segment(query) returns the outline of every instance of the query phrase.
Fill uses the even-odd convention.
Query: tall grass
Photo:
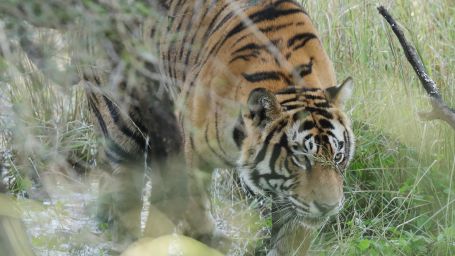
[[[24,53],[18,49],[14,38],[10,41],[2,41],[2,47],[12,51],[5,51],[1,70],[0,91],[2,98],[0,105],[0,121],[1,125],[0,148],[0,165],[9,167],[10,173],[3,173],[11,190],[18,192],[25,192],[31,189],[32,179],[37,184],[42,184],[41,176],[46,174],[74,179],[79,179],[72,170],[84,171],[94,160],[96,153],[95,136],[91,125],[88,121],[88,112],[82,88],[76,85],[58,84],[46,77]],[[48,48],[50,59],[54,59],[58,63],[65,62],[68,55],[68,50],[62,47],[61,36],[47,29],[43,29],[34,32],[35,40]],[[57,68],[48,66],[49,72]]]
[[[355,92],[348,108],[354,121],[354,131],[357,137],[356,156],[346,176],[346,205],[338,218],[327,224],[316,239],[316,244],[313,248],[315,254],[339,255],[354,254],[383,255],[453,255],[455,251],[455,203],[454,199],[455,147],[455,132],[444,122],[423,122],[418,117],[417,112],[430,110],[427,97],[390,28],[377,11],[378,2],[349,0],[341,1],[322,1],[303,1],[320,32],[325,46],[334,64],[340,80],[351,74],[355,80]],[[393,15],[406,30],[408,39],[415,45],[431,77],[436,81],[448,105],[455,106],[455,74],[451,71],[455,66],[455,2],[442,0],[438,1],[384,1],[380,3],[389,9]]]
[[[349,75],[355,79],[355,93],[347,108],[354,122],[354,129],[357,139],[356,156],[346,176],[346,204],[340,215],[329,222],[318,232],[310,253],[320,255],[455,255],[455,132],[447,125],[439,121],[425,122],[418,119],[417,112],[431,109],[427,98],[391,30],[376,10],[377,1],[363,0],[302,0],[320,33],[326,50],[333,61],[340,81]],[[39,184],[47,184],[41,177],[55,175],[68,177],[72,180],[79,179],[70,169],[78,163],[92,164],[96,157],[96,138],[87,116],[86,104],[81,87],[55,84],[40,73],[21,51],[12,51],[10,55],[4,57],[0,63],[0,154],[0,168],[7,171],[7,177],[15,177],[10,187],[19,193],[31,189],[32,179]],[[455,12],[455,2],[448,0],[429,1],[423,0],[380,1],[407,30],[407,36],[417,48],[431,76],[437,83],[448,105],[455,107]],[[57,42],[59,37],[47,30],[36,32],[39,41],[47,40],[54,59],[65,61],[69,52]],[[42,247],[42,239],[35,239],[35,246]],[[1,41],[0,47],[5,50],[5,41]],[[9,47],[14,49],[14,39]]]

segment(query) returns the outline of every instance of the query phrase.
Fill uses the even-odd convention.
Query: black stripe
[[[261,177],[259,174],[258,170],[255,168],[251,170],[250,177],[251,181],[258,187],[262,187],[260,186],[259,185],[259,181]]]
[[[186,36],[190,33],[190,29],[192,21],[192,17],[185,14],[190,7],[187,4],[185,7],[178,16],[180,19],[176,29],[177,38],[173,39],[172,40],[173,49],[172,53],[176,52],[174,53],[176,54],[170,54],[174,56],[174,57],[171,76],[173,78],[177,78],[177,66],[179,65],[176,65],[183,55],[184,44],[186,41]],[[180,29],[183,25],[185,21],[187,26],[185,30]],[[176,53],[178,48],[180,52],[180,56]],[[179,34],[183,31],[184,32],[183,37]],[[181,43],[179,46],[177,42]]]
[[[301,43],[293,48],[295,50],[304,46],[309,40],[313,39],[317,39],[317,37],[315,34],[306,32],[307,33],[300,33],[295,35],[291,38],[288,41],[288,47],[292,47],[293,45],[299,41],[301,41]]]
[[[260,82],[268,80],[281,80],[285,81],[288,85],[292,83],[291,82],[282,72],[276,71],[267,71],[263,72],[260,72],[248,74],[242,72],[242,76],[248,81],[254,83]]]
[[[297,13],[306,13],[301,9],[294,9],[278,10],[272,6],[267,7],[267,8],[252,14],[248,17],[252,23],[256,23],[267,20],[272,20],[284,16],[291,15]],[[244,30],[246,27],[242,19],[241,23],[232,29],[230,31],[222,40],[217,42],[210,50],[206,56],[203,61],[196,61],[202,66],[206,64],[206,63],[212,55],[218,52],[227,40],[236,34]],[[200,70],[195,74],[195,80],[199,76]],[[193,79],[192,83],[195,81]]]
[[[297,101],[298,99],[297,97],[294,97],[287,99],[280,102],[278,102],[282,105],[289,103],[291,103]]]
[[[130,114],[130,116],[134,123],[139,129],[139,130],[145,134],[148,134],[148,130],[144,124],[143,125],[142,120],[146,120],[143,117],[142,113],[143,109],[142,109],[138,106],[134,106],[133,109],[134,109],[133,113],[135,114]]]
[[[262,161],[265,157],[269,143],[274,134],[277,129],[277,127],[275,127],[275,129],[270,132],[267,136],[265,140],[263,142],[262,147],[260,151],[254,160],[255,164],[257,164]]]
[[[288,86],[290,87],[287,87],[276,92],[274,93],[277,95],[294,94],[298,92],[300,90],[295,88],[297,87],[293,86]]]
[[[300,108],[305,108],[305,104],[302,102],[296,102],[298,103],[285,105],[282,106],[284,110],[285,111],[289,111],[294,110]]]
[[[304,10],[303,9],[301,5],[297,2],[293,0],[281,0],[276,2],[273,4],[277,7],[278,7],[283,4],[285,3],[289,3],[294,5],[295,6],[299,8],[302,8],[302,12],[307,15],[306,11]]]
[[[248,61],[250,57],[258,57],[260,53],[260,50],[264,49],[266,47],[263,45],[259,45],[255,43],[252,43],[245,45],[240,48],[236,50],[232,53],[233,58],[231,59],[229,63],[231,63],[239,59],[244,59],[242,60]],[[242,52],[244,51],[248,51],[242,55],[237,55]]]
[[[291,22],[287,23],[278,25],[271,25],[264,28],[262,28],[259,30],[263,33],[265,33],[277,31],[284,28],[288,27],[294,24],[293,22]]]
[[[314,103],[314,106],[320,108],[329,108],[331,107],[329,103],[326,101],[324,102],[318,102]]]
[[[134,132],[126,126],[124,121],[123,120],[120,115],[121,115],[118,109],[113,103],[110,99],[103,95],[103,98],[107,106],[114,123],[124,135],[132,139],[136,142],[139,147],[143,147],[146,143],[145,139],[140,133],[136,133]]]
[[[276,172],[275,167],[276,162],[279,156],[280,156],[281,150],[282,148],[280,144],[279,143],[274,145],[273,146],[272,153],[270,157],[270,160],[269,165],[271,169],[272,173],[275,172]],[[285,134],[282,135],[285,136]]]
[[[242,55],[235,57],[229,61],[229,65],[230,64],[238,60],[240,60],[249,61],[251,57],[252,58],[255,58],[259,56],[256,54],[245,54],[247,55]]]
[[[95,97],[94,96],[90,97],[88,97],[88,101],[90,109],[92,110],[96,117],[101,130],[104,136],[107,138],[109,137],[109,133],[105,122],[99,110],[93,101],[92,97]]]
[[[248,81],[253,83],[260,82],[267,80],[281,80],[281,76],[279,72],[271,71],[269,72],[260,72],[248,74],[244,73],[242,73],[242,76]]]
[[[277,9],[273,6],[268,6],[268,7],[249,16],[249,20],[254,24],[264,21],[269,20],[273,20],[283,16],[291,15],[297,13],[304,13],[302,9],[289,9],[281,10]],[[224,38],[220,41],[210,50],[208,55],[204,63],[208,60],[207,59],[215,53],[217,53],[227,40],[246,29],[247,27],[243,19],[237,26],[230,30]]]
[[[313,136],[312,134],[309,134],[305,136],[302,142],[303,142],[303,147],[305,151],[309,151],[312,150],[313,146],[313,144],[311,141],[308,146],[310,147],[307,147],[306,142],[306,141],[310,140]],[[318,142],[316,142],[316,138],[315,140],[316,144],[318,144]],[[309,162],[309,159],[305,159],[308,160]],[[317,153],[317,150],[316,151]]]
[[[270,6],[249,16],[247,21],[250,21],[254,24],[256,24],[263,21],[270,20],[274,20],[280,17],[290,15],[297,13],[302,13],[304,12],[300,9],[287,9],[283,10],[277,9],[274,6]],[[247,28],[244,21],[242,20],[240,24],[239,24],[228,32],[228,33],[221,43],[220,47],[230,38],[235,35],[243,31],[243,30]]]
[[[214,16],[211,21],[206,32],[204,37],[207,36],[211,35],[217,31],[220,27],[220,25],[223,25],[231,16],[232,18],[232,12],[230,12],[225,16],[223,18],[218,24],[216,27],[214,27],[217,20],[219,16],[222,12],[226,10],[230,3],[229,2],[225,4],[224,4]]]
[[[269,187],[273,188],[275,187],[271,185],[269,181],[272,180],[283,180],[283,181],[287,179],[285,176],[275,173],[277,172],[273,172],[268,174],[263,174],[259,176],[264,179],[268,185]]]
[[[304,206],[308,208],[311,206],[307,203],[301,200],[300,200],[294,196],[292,196],[292,198],[299,202]],[[305,209],[299,208],[303,210]]]
[[[291,151],[291,150],[288,143],[288,138],[286,133],[284,133],[279,142],[280,146],[287,152],[285,153],[290,153]]]
[[[277,95],[291,94],[300,93],[310,92],[321,91],[321,89],[317,88],[297,88],[294,86],[289,86],[285,88],[280,90],[275,93]]]
[[[295,51],[299,49],[304,47],[308,41],[303,41],[303,42],[297,45],[293,48],[293,51]]]
[[[295,72],[302,78],[312,73],[313,59],[314,58],[310,58],[310,59],[309,63],[300,65],[295,68]]]
[[[335,138],[337,138],[334,133],[330,130],[326,130],[325,132],[324,130],[325,133]]]
[[[201,47],[201,50],[200,50],[195,58],[195,63],[201,67],[205,65],[212,53],[219,43],[219,40],[218,42],[211,50],[208,55],[200,54],[207,51],[206,50],[206,49]],[[215,22],[220,14],[225,10],[229,4],[229,3],[223,6],[220,11],[216,14],[214,18],[211,22],[210,25],[206,31],[203,38],[202,42],[207,42],[209,37],[217,30],[219,29],[218,25],[213,31],[211,28],[215,23]],[[191,88],[192,87],[199,76],[201,71],[200,67],[189,83]],[[187,99],[189,94],[190,90],[187,90],[187,91],[184,98]],[[232,16],[229,14],[222,19],[228,19]],[[218,24],[221,25],[219,26],[226,24],[222,22]],[[205,56],[204,60],[200,59],[204,56]]]
[[[223,18],[211,32],[210,30],[210,35],[214,35],[212,34],[214,33],[220,29],[223,25],[225,25],[226,22],[234,16],[234,13],[232,12],[230,12],[225,16]]]
[[[237,122],[234,128],[232,136],[233,136],[233,139],[236,145],[240,150],[242,143],[246,136],[245,133],[245,125],[242,117],[240,115],[237,120]]]
[[[293,177],[293,173],[292,175],[293,170],[295,172],[298,167],[293,161],[294,161],[292,156],[288,155],[285,160],[284,163],[284,168],[288,171],[290,175],[289,179],[292,179]],[[292,182],[291,185],[288,187],[292,187]],[[292,165],[292,166],[290,165],[291,163]]]
[[[302,96],[306,99],[311,100],[323,100],[327,101],[327,98],[323,96],[311,94],[305,94]],[[319,88],[318,90],[320,90]]]
[[[308,130],[309,130],[315,127],[315,123],[312,121],[307,120],[303,122],[299,128],[299,130],[297,131],[302,132]]]
[[[285,150],[288,155],[290,151],[290,149],[288,143],[288,139],[286,133],[283,133],[278,143],[274,145],[271,157],[270,158],[270,165],[272,173],[276,173],[275,167],[277,159],[278,159],[283,149]]]
[[[232,55],[233,55],[246,50],[256,50],[263,49],[264,47],[263,45],[259,45],[255,43],[250,43],[246,45],[245,45],[238,49],[233,52]]]
[[[332,120],[333,116],[331,113],[324,109],[319,108],[307,107],[306,106],[306,110],[317,114],[325,117]]]
[[[189,59],[189,55],[191,54],[191,50],[193,49],[193,44],[187,45],[187,41],[191,33],[191,32],[196,31],[195,35],[196,33],[197,35],[197,29],[191,29],[193,25],[194,17],[190,16],[188,21],[187,22],[184,35],[182,41],[181,46],[180,44],[179,59],[175,62],[176,64],[178,60],[182,60],[184,51],[187,50],[187,55],[186,53],[185,59]],[[183,73],[183,77],[186,77],[185,76],[186,71],[184,70]],[[186,65],[184,65],[184,69],[186,68]],[[182,62],[186,64],[188,63]],[[182,79],[184,82],[184,78]],[[183,18],[182,21],[184,20]]]
[[[305,155],[304,157],[305,161],[305,166],[307,171],[311,171],[312,169],[311,161],[310,161],[309,157]]]
[[[349,134],[346,129],[343,134],[345,145],[345,157],[343,162],[344,166],[343,167],[345,168],[347,163],[349,162],[347,161],[351,158],[350,153],[351,142],[349,136],[348,136]]]
[[[262,161],[265,157],[269,143],[270,143],[270,141],[275,134],[276,133],[281,132],[282,129],[286,126],[287,122],[287,120],[284,120],[278,124],[271,130],[262,143],[262,147],[260,151],[256,157],[254,161],[256,164]]]
[[[133,159],[138,158],[128,152],[124,149],[112,139],[111,139],[108,131],[107,126],[99,110],[91,99],[93,97],[89,97],[88,99],[90,107],[97,119],[100,127],[107,143],[105,150],[106,156],[111,160],[116,163],[120,163],[121,161]]]
[[[174,26],[175,21],[180,23],[177,26],[177,31],[179,31],[178,27],[181,27],[183,19],[186,15],[176,16],[177,12],[181,11],[182,4],[183,0],[178,0],[180,1],[174,1],[175,5],[171,6],[171,9],[168,18],[170,21],[168,25],[167,30],[168,34],[170,34],[175,31],[171,31],[171,30]],[[167,68],[170,79],[174,79],[176,75],[173,75],[175,70],[174,69],[175,65],[171,65],[171,63],[176,63],[171,61],[171,51],[173,54],[176,50],[175,43],[175,39],[174,39],[169,43],[169,47],[167,53]],[[181,19],[176,19],[176,17]]]
[[[330,121],[326,119],[320,119],[318,122],[320,127],[324,128],[325,129],[332,129],[333,131],[334,127]]]
[[[221,8],[215,15],[211,21],[203,37],[202,42],[207,42],[208,38],[220,28],[225,22],[221,22],[213,29],[213,27],[219,16],[225,10],[229,4],[230,3],[228,3],[221,7]],[[205,48],[201,47],[201,48],[198,52],[197,56],[195,57],[196,63],[199,63],[200,61],[201,54]],[[232,15],[231,16],[229,12],[223,19],[223,21],[224,21],[230,18]]]
[[[190,57],[191,54],[193,49],[192,49],[188,51],[185,57],[185,61],[184,62],[186,67],[188,66]],[[192,36],[190,47],[193,48],[194,42],[198,34],[199,30],[200,29],[195,29],[195,31],[193,37]],[[202,20],[206,16],[208,11],[211,10],[212,6],[211,5],[207,5],[203,14],[200,16]],[[197,56],[198,55],[199,55],[203,48],[204,47],[199,47]],[[187,73],[185,71],[182,81],[185,81]],[[210,27],[210,26],[209,26],[206,31],[206,34]],[[204,38],[202,42],[205,42],[205,38]],[[216,17],[215,18],[216,20]]]
[[[321,136],[320,134],[320,139],[322,143],[322,144],[326,145],[324,144],[330,144],[329,139],[329,138],[326,134],[322,134]]]
[[[170,13],[171,17],[175,17],[177,12],[181,9],[177,9],[182,6],[182,2],[185,0],[179,0],[179,2],[178,0],[174,6],[172,6],[170,7],[174,9],[170,11]]]
[[[139,154],[135,155],[134,153],[130,152],[129,152],[113,140],[109,138],[108,140],[107,138],[107,144],[105,150],[105,152],[111,156],[114,154],[117,156],[117,161],[129,161],[139,159],[142,155],[143,154]],[[111,151],[108,153],[106,152]]]
[[[339,139],[338,143],[338,147],[337,150],[338,150],[342,149],[344,145],[344,141],[340,141]],[[344,137],[344,133],[345,133],[344,131],[343,135]]]
[[[246,38],[250,36],[251,36],[251,34],[247,34],[245,35],[244,35],[241,37],[235,42],[234,43],[231,47],[231,49],[235,47],[240,43]]]

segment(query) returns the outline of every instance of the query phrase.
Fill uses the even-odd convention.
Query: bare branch
[[[415,49],[406,39],[403,32],[392,16],[389,13],[383,6],[379,6],[377,9],[390,25],[393,31],[397,37],[404,51],[406,57],[415,71],[422,85],[430,97],[433,108],[432,111],[424,113],[420,113],[421,118],[428,120],[440,119],[446,122],[455,130],[455,110],[450,108],[445,104],[435,83],[428,75],[424,66],[420,58]]]

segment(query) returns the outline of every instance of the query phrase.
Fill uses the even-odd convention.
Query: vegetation
[[[360,255],[453,255],[455,246],[454,178],[455,166],[455,133],[447,124],[439,122],[421,122],[417,116],[418,112],[430,109],[426,95],[389,27],[377,12],[375,1],[349,1],[304,1],[322,35],[326,47],[340,78],[350,75],[355,78],[355,92],[350,107],[354,124],[354,131],[357,137],[356,156],[346,176],[346,204],[340,215],[325,226],[316,239],[316,244],[313,248],[315,254]],[[432,77],[436,81],[449,105],[455,106],[455,75],[449,71],[455,64],[455,48],[451,43],[455,38],[455,8],[452,1],[388,1],[382,2],[403,26],[408,29],[408,38],[415,45]]]
[[[302,0],[320,32],[325,48],[333,61],[340,81],[350,75],[356,80],[354,96],[347,107],[354,121],[354,129],[357,139],[355,158],[346,174],[346,203],[341,213],[324,225],[315,238],[311,253],[317,255],[455,255],[455,132],[446,124],[438,121],[422,122],[416,113],[431,109],[426,95],[389,27],[377,12],[377,1],[361,0]],[[64,230],[65,223],[87,220],[90,214],[71,203],[75,193],[65,198],[54,195],[65,191],[75,191],[80,203],[91,203],[91,198],[80,200],[87,194],[95,194],[92,184],[99,173],[95,168],[99,162],[96,137],[88,119],[86,104],[81,86],[64,86],[45,75],[20,51],[15,50],[18,40],[14,34],[9,34],[8,22],[0,22],[0,47],[3,53],[0,58],[0,169],[4,181],[8,182],[11,190],[20,196],[26,221],[31,231],[33,245],[46,256],[48,251],[69,252],[74,255],[108,254],[112,246],[92,221],[87,221],[73,229]],[[450,106],[455,107],[455,7],[453,0],[426,1],[422,0],[385,0],[381,2],[407,30],[407,37],[416,47],[432,77],[438,85],[445,100]],[[46,51],[57,68],[66,66],[71,52],[69,39],[49,29],[41,29],[34,32],[34,40],[46,46]],[[23,195],[49,204],[29,204]],[[30,212],[44,212],[39,222]],[[60,224],[42,226],[57,220]],[[75,174],[73,166],[83,175]]]

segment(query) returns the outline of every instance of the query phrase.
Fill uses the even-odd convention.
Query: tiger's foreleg
[[[135,163],[127,163],[120,165],[113,165],[113,173],[104,173],[99,186],[100,196],[97,212],[98,218],[108,223],[112,232],[112,237],[114,241],[127,245],[141,236],[140,220],[140,216],[142,208],[142,202],[141,198],[144,181],[144,173],[140,171],[143,167]]]
[[[149,98],[140,100],[139,110],[135,113],[141,115],[134,118],[142,120],[141,121],[147,129],[149,141],[149,150],[148,155],[150,160],[152,189],[151,187],[150,205],[147,223],[144,232],[144,236],[155,237],[173,233],[182,233],[186,225],[185,220],[186,208],[188,200],[188,180],[184,155],[182,149],[183,142],[179,125],[173,110],[173,104],[169,96],[165,93],[159,95],[153,92],[148,93]]]
[[[113,238],[115,241],[128,243],[140,236],[140,214],[142,207],[142,202],[141,197],[144,180],[144,166],[147,137],[135,123],[128,114],[113,100],[105,94],[99,92],[87,91],[89,105],[93,116],[104,137],[105,144],[103,148],[111,170],[104,172],[100,182],[99,193],[99,205],[97,211],[97,216],[104,221],[108,223],[112,231]]]
[[[313,238],[311,229],[300,224],[298,220],[292,215],[287,214],[286,211],[282,211],[280,205],[272,202],[272,229],[268,247],[271,250],[267,252],[267,256],[297,255],[302,256],[307,255],[307,252],[311,244]]]

